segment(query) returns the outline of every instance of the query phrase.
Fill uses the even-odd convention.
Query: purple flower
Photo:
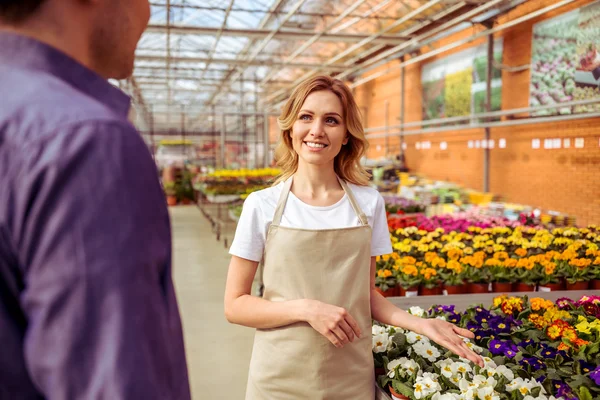
[[[534,357],[526,357],[522,359],[521,364],[522,365],[529,365],[532,369],[536,370],[536,371],[540,369],[545,368],[545,363]]]
[[[508,319],[503,318],[499,316],[500,317],[492,317],[489,321],[488,323],[490,328],[496,332],[497,333],[509,333],[511,330],[511,321]]]
[[[562,310],[569,309],[573,309],[574,307],[574,301],[568,298],[564,297],[563,298],[559,298],[556,302],[557,306]]]
[[[535,343],[532,339],[528,339],[524,341],[523,340],[520,344],[519,342],[519,347],[525,348],[526,347],[530,345],[536,344]]]
[[[580,364],[582,372],[585,374],[585,373],[589,373],[596,370],[594,369],[596,366],[596,365],[589,363],[588,363],[584,361],[580,361]]]
[[[517,349],[515,345],[509,341],[494,339],[489,342],[489,349],[492,354],[497,355],[505,354],[509,351],[511,351],[511,354],[516,353]]]
[[[475,340],[480,341],[486,338],[492,337],[493,333],[491,330],[482,329],[479,329],[474,332],[475,336]]]
[[[549,359],[554,359],[558,355],[558,351],[550,346],[546,345],[547,344],[542,343],[540,347],[541,347],[541,354],[544,358]]]
[[[461,320],[461,315],[453,312],[447,316],[447,321],[452,323],[454,324],[458,324]]]
[[[597,384],[595,385],[600,385],[600,366],[598,366],[595,370],[590,373],[590,378]]]
[[[573,395],[571,387],[567,384],[563,382],[559,381],[553,381],[554,386],[557,390],[556,393],[556,397],[561,398],[565,400],[577,400],[577,397]]]
[[[505,353],[506,357],[510,358],[511,359],[515,357],[517,353],[517,352],[512,349],[507,349]]]

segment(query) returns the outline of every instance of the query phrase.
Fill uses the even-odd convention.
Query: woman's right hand
[[[343,308],[321,302],[321,301],[306,299],[306,322],[310,324],[314,329],[329,340],[336,347],[341,348],[348,343],[353,342],[355,337],[360,338],[362,333],[355,319]]]

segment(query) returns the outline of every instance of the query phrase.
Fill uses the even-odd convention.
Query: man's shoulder
[[[4,138],[22,145],[32,141],[37,141],[50,134],[56,135],[74,125],[106,123],[127,125],[127,121],[102,103],[49,74],[37,73],[27,70],[19,70],[9,69],[0,78],[0,87],[6,95],[2,101],[3,105],[0,109],[0,125],[5,127]]]

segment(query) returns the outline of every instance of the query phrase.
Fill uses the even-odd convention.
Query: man
[[[0,5],[0,344],[0,399],[190,399],[181,325],[171,275],[171,242],[169,218],[154,163],[141,137],[127,120],[130,99],[105,81],[109,78],[125,78],[132,73],[135,47],[150,18],[148,0],[1,0]]]

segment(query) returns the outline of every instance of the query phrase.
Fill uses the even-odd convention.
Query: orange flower
[[[578,338],[572,343],[575,345],[579,347],[589,344],[591,342]]]
[[[530,314],[529,319],[529,321],[533,323],[537,328],[541,330],[545,328],[547,324],[545,320],[542,316],[535,314]]]
[[[505,266],[511,268],[513,268],[517,266],[517,260],[512,258],[509,258],[504,261]]]
[[[462,250],[453,248],[448,251],[447,255],[450,260],[455,260],[459,259],[462,255],[463,254]]]
[[[532,310],[537,311],[541,310],[542,309],[547,309],[551,307],[553,307],[554,303],[552,301],[546,300],[542,298],[531,298],[530,301]]]
[[[562,336],[571,342],[573,342],[578,339],[575,329],[569,326],[570,327],[565,328],[562,333]]]
[[[563,351],[567,351],[571,348],[569,346],[564,343],[560,343],[559,347],[558,345],[558,350]]]
[[[546,333],[549,338],[553,340],[554,340],[558,339],[561,335],[562,333],[562,329],[558,326],[555,324],[554,324],[549,327],[548,328]]]
[[[508,253],[506,252],[498,252],[494,254],[494,258],[498,259],[499,260],[505,260],[509,258]]]
[[[527,249],[522,248],[518,248],[520,249],[515,250],[515,254],[519,256],[520,257],[525,257],[527,254]]]

